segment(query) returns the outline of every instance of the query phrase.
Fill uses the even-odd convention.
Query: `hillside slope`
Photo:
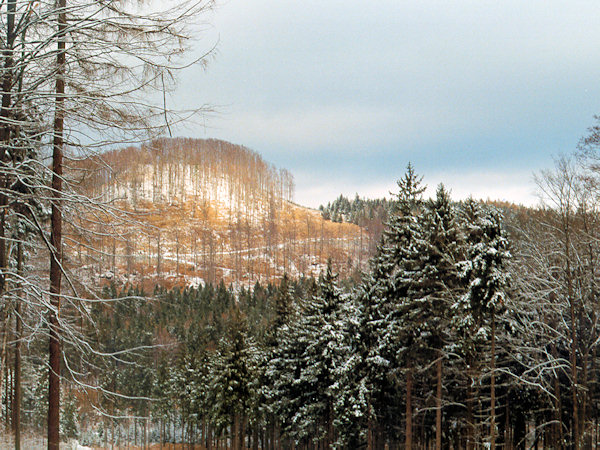
[[[365,230],[355,225],[324,220],[318,211],[302,207],[293,203],[294,184],[292,175],[286,170],[279,170],[267,163],[255,151],[222,141],[177,138],[157,140],[146,146],[121,149],[103,155],[102,160],[88,160],[78,163],[77,169],[86,175],[80,185],[85,194],[113,207],[102,214],[80,215],[71,229],[68,256],[72,265],[82,268],[94,279],[115,277],[122,281],[146,284],[185,285],[219,281],[249,286],[258,281],[270,281],[287,273],[295,276],[319,274],[329,257],[336,269],[346,276],[362,266],[367,259],[368,239]]]

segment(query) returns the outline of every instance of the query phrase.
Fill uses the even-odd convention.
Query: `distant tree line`
[[[329,202],[326,206],[322,205],[318,208],[326,220],[331,220],[335,222],[348,222],[363,226],[370,221],[378,219],[381,223],[386,223],[394,201],[385,198],[377,199],[373,199],[361,198],[357,193],[354,199],[350,199],[341,194],[334,202]]]
[[[365,236],[370,255],[374,254],[385,225],[391,213],[394,204],[394,200],[389,200],[385,198],[373,199],[361,198],[357,193],[354,199],[350,199],[342,195],[332,202],[319,206],[319,210],[323,218],[338,223],[351,223],[359,226],[365,230]]]

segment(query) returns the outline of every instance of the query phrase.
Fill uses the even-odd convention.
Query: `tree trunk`
[[[436,363],[437,375],[436,403],[436,450],[441,450],[442,444],[442,356],[441,351],[439,351],[438,358]]]
[[[490,394],[491,398],[490,415],[490,449],[495,450],[496,442],[495,444],[496,436],[496,413],[495,409],[496,405],[495,382],[495,313],[494,309],[492,309],[491,314],[491,358],[490,367],[491,371],[490,386],[491,393]]]
[[[253,427],[252,447],[253,450],[259,450],[259,426],[257,422]]]
[[[14,31],[16,6],[16,0],[7,0],[6,21],[6,31],[5,48],[3,54],[4,61],[2,86],[3,90],[0,113],[1,118],[7,119],[10,115],[12,97],[13,71],[14,64],[13,55],[15,36]],[[0,275],[0,296],[4,296],[6,279],[4,274],[7,266],[6,240],[5,237],[5,211],[8,201],[5,193],[9,185],[8,178],[6,174],[2,178],[0,200],[0,207],[2,211],[0,222],[0,268],[2,273]],[[0,397],[1,400],[3,381],[5,379],[5,391],[8,397],[10,386],[8,383],[8,376],[3,378],[2,373],[4,368],[8,362],[8,354],[6,351],[6,341],[9,330],[8,323],[8,313],[6,312],[3,316],[4,331],[2,353],[0,363]],[[0,139],[3,145],[8,144],[10,137],[11,127],[7,124],[0,128]],[[2,159],[5,163],[9,153],[3,149],[2,152]],[[8,415],[5,416],[7,424],[9,420]]]
[[[412,367],[409,367],[407,372],[406,387],[406,422],[405,445],[405,450],[412,450],[412,440],[413,436],[412,423],[412,400],[413,378],[413,371]]]
[[[562,448],[564,442],[562,422],[562,418],[561,414],[562,410],[561,394],[559,378],[557,374],[554,378],[554,395],[555,399],[554,406],[555,419],[556,423],[553,428],[554,428],[554,436],[555,442],[560,443],[558,448]],[[552,354],[554,359],[557,360],[558,358],[558,353],[554,342],[552,345]]]
[[[367,411],[367,450],[372,450],[374,449],[373,444],[373,419],[371,413],[371,404],[370,395],[369,398],[367,406],[368,410]]]
[[[64,102],[65,84],[64,80],[65,62],[66,0],[57,0],[58,20],[58,42],[55,109],[53,151],[52,163],[53,167],[52,186],[51,239],[52,249],[50,263],[50,299],[52,308],[49,319],[49,360],[50,364],[49,373],[48,416],[48,450],[59,450],[60,378],[61,355],[59,322],[61,278],[62,242],[62,215],[61,211],[63,156]]]
[[[471,382],[471,375],[469,372],[467,379],[468,384],[467,393],[467,397],[466,401],[467,405],[467,418],[466,416],[467,424],[467,441],[466,446],[467,450],[470,450],[474,448],[475,427],[474,426],[473,404],[474,400],[473,395],[473,390]]]
[[[22,321],[21,313],[22,305],[22,300],[18,295],[15,314],[15,321],[16,331],[15,335],[14,382],[13,422],[14,438],[14,446],[15,450],[20,450],[21,446],[21,405],[22,399],[21,372],[21,351]],[[17,247],[17,273],[22,276],[23,255],[22,242],[18,242]]]
[[[573,450],[579,450],[579,421],[577,387],[577,358],[576,353],[577,343],[576,338],[575,315],[574,300],[572,296],[570,296],[571,324],[571,353],[570,357],[572,385],[571,387],[573,408],[572,410],[573,418],[572,416],[573,424]],[[572,284],[569,280],[569,286]],[[568,291],[571,291],[571,286]]]

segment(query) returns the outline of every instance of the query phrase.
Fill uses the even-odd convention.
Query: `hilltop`
[[[321,212],[293,203],[294,181],[291,173],[265,162],[259,154],[245,147],[218,140],[176,138],[157,140],[145,145],[111,151],[98,158],[90,158],[76,164],[73,171],[83,174],[79,186],[85,194],[110,207],[106,212],[79,216],[70,231],[71,243],[68,254],[70,261],[86,271],[96,282],[103,278],[143,284],[188,285],[223,280],[227,283],[247,286],[279,278],[285,273],[295,276],[316,276],[322,271],[329,258],[342,276],[350,276],[368,260],[369,237],[364,229],[352,223],[335,223],[322,217]],[[79,232],[78,227],[88,230],[92,234]]]

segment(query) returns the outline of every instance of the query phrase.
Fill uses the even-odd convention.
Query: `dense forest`
[[[320,212],[293,204],[294,181],[290,173],[273,167],[249,149],[220,141],[172,138],[172,126],[207,112],[201,108],[177,112],[168,107],[178,73],[186,67],[205,65],[215,49],[185,57],[213,0],[154,2],[147,10],[143,2],[72,0],[6,0],[0,8],[0,447],[60,449],[61,443],[76,446],[164,448],[165,444],[212,449],[281,449],[544,448],[600,448],[599,270],[600,238],[600,125],[592,127],[574,155],[557,158],[555,167],[536,175],[540,204],[536,208],[453,199],[442,184],[431,198],[425,198],[422,180],[409,164],[391,201],[340,198]]]
[[[351,200],[346,197],[341,195],[335,200],[319,207],[321,214],[324,219],[339,223],[345,222],[356,224],[366,231],[369,237],[369,253],[373,254],[375,250],[389,216],[394,203],[385,198],[375,199],[361,198],[357,193],[355,198]]]
[[[357,193],[354,199],[349,199],[342,194],[335,200],[319,207],[323,217],[334,222],[348,222],[364,226],[370,222],[376,220],[382,224],[386,222],[394,202],[385,198],[379,199],[375,199],[361,198]]]
[[[329,265],[317,278],[283,276],[279,281],[235,290],[221,282],[190,288],[156,288],[150,293],[136,287],[105,286],[102,300],[93,304],[90,312],[94,326],[82,325],[90,345],[97,349],[92,366],[86,366],[68,349],[62,417],[62,432],[88,444],[122,446],[147,442],[197,443],[209,448],[487,448],[590,448],[597,445],[599,432],[596,280],[597,220],[589,177],[594,174],[580,160],[560,159],[555,169],[541,174],[538,181],[547,205],[536,209],[485,204],[472,200],[453,202],[442,184],[432,199],[423,199],[423,185],[411,166],[400,180],[379,245],[362,278],[341,280]],[[23,422],[32,430],[44,429],[44,350],[32,345],[25,353]],[[13,406],[11,389],[3,390],[2,419],[9,425]],[[11,386],[12,369],[6,369],[6,386]]]

